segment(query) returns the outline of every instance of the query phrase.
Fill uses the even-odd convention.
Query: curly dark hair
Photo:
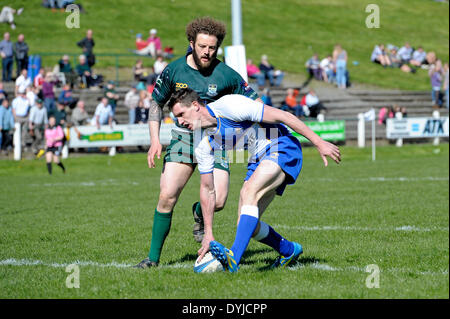
[[[186,33],[188,41],[195,42],[198,34],[202,33],[216,36],[218,40],[217,47],[220,47],[225,37],[226,33],[226,27],[224,23],[220,21],[214,19],[210,17],[202,17],[194,20],[189,23],[186,28]]]

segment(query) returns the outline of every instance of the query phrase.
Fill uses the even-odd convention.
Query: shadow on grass
[[[246,251],[243,256],[241,263],[247,265],[251,265],[259,263],[263,263],[267,265],[258,268],[257,271],[268,271],[273,270],[271,267],[275,260],[276,259],[271,257],[257,258],[251,258],[255,256],[262,254],[272,253],[275,251],[267,247],[262,249],[251,249]],[[326,260],[324,259],[317,258],[313,256],[302,256],[297,260],[288,265],[287,268],[295,267],[300,268],[307,266],[311,264],[326,262]],[[194,263],[198,256],[192,253],[188,253],[178,259],[172,260],[167,263],[168,265],[172,265],[185,262]]]
[[[313,264],[321,262],[325,262],[326,260],[314,257],[315,256],[305,256],[303,257],[299,257],[299,259],[291,263],[286,267],[289,268],[294,268],[292,267],[300,268]],[[274,269],[270,267],[272,266],[272,265],[275,260],[273,259],[266,258],[264,259],[265,263],[267,260],[267,265],[262,267],[258,268],[259,271],[269,271]]]

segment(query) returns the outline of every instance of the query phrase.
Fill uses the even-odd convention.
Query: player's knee
[[[247,183],[245,183],[240,192],[240,199],[241,203],[245,204],[256,205],[258,201],[258,191],[253,187]]]
[[[177,200],[177,196],[174,194],[161,190],[159,198],[158,206],[163,209],[166,210],[170,211],[175,205]]]
[[[215,211],[217,212],[223,210],[225,206],[226,199],[224,200],[218,200],[216,199]]]

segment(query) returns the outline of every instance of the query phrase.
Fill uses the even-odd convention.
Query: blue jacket
[[[4,130],[10,130],[14,128],[14,119],[11,107],[10,106],[7,110],[4,106],[0,106],[0,125],[3,131]]]

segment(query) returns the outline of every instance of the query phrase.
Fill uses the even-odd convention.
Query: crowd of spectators
[[[386,46],[383,44],[376,44],[371,54],[371,61],[385,67],[398,68],[406,73],[415,73],[418,68],[427,69],[436,62],[436,56],[434,52],[425,52],[422,46],[418,46],[415,50],[408,41],[399,49],[396,45],[389,44]]]
[[[348,58],[346,50],[344,50],[340,44],[336,44],[332,53],[326,56],[322,59],[320,59],[318,54],[314,53],[312,57],[306,61],[305,66],[307,70],[308,76],[307,80],[303,83],[302,87],[306,87],[312,79],[329,83],[334,84],[339,88],[346,89],[350,84],[350,79],[347,67],[347,62]]]
[[[406,118],[407,116],[407,111],[406,107],[400,107],[399,105],[395,104],[391,106],[382,107],[379,111],[378,116],[378,120],[377,120],[379,125],[386,125],[386,120],[389,118],[393,118],[397,116],[397,118],[400,113],[402,118]]]
[[[433,104],[433,108],[439,108],[443,107],[445,95],[445,99],[446,107],[449,108],[448,87],[448,62],[444,64],[436,55],[437,54],[433,51],[426,52],[422,46],[412,47],[408,41],[400,48],[391,44],[386,45],[380,44],[375,45],[371,55],[371,61],[380,65],[386,68],[400,68],[403,72],[410,73],[415,73],[420,69],[428,70],[428,74],[430,78],[431,90],[431,99]]]
[[[319,114],[326,114],[327,109],[322,103],[313,89],[311,89],[299,99],[300,94],[300,90],[292,88],[288,88],[286,91],[286,95],[280,107],[282,110],[290,112],[301,118],[317,118]]]

